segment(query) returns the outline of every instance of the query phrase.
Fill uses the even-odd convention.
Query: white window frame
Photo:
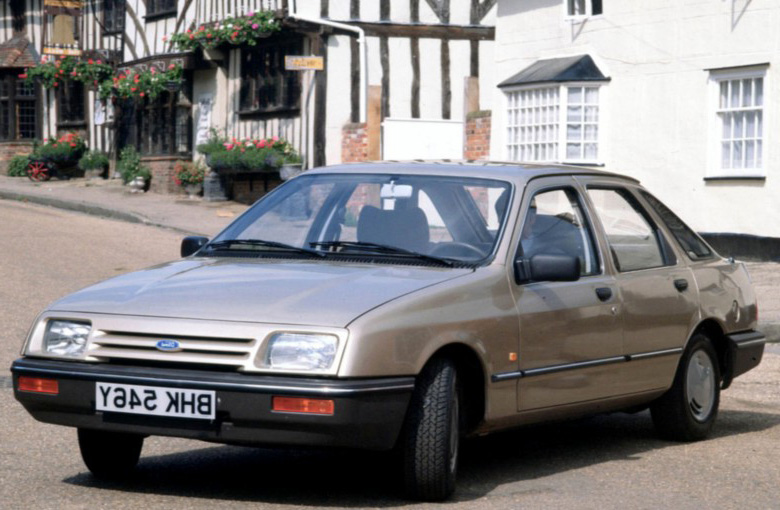
[[[502,150],[504,159],[508,161],[535,163],[560,163],[584,165],[603,165],[604,113],[604,94],[606,82],[586,82],[543,83],[512,87],[504,89],[504,106],[503,110],[504,122]],[[557,147],[553,154],[553,158],[543,159],[531,159],[516,157],[510,145],[511,140],[509,130],[517,126],[510,118],[510,96],[517,93],[549,89],[556,89],[558,94],[558,111],[556,123],[557,129],[557,136],[555,140],[541,143],[548,145],[554,143]],[[596,144],[596,158],[592,159],[579,158],[567,159],[568,127],[567,111],[568,107],[568,93],[570,88],[581,88],[584,87],[598,89],[598,115],[596,123],[598,130],[596,138],[593,142]],[[530,125],[530,127],[549,126],[548,123]],[[580,123],[585,125],[583,110],[583,119]]]
[[[767,70],[768,66],[764,65],[733,69],[711,70],[708,82],[708,132],[709,144],[706,178],[717,179],[765,178],[769,151],[770,147],[766,140],[772,140],[768,134],[771,121],[768,114],[767,101],[769,89]],[[723,168],[722,159],[723,125],[722,114],[742,111],[761,111],[761,136],[752,136],[752,140],[761,142],[761,148],[760,157],[761,165],[753,168]],[[721,83],[733,81],[752,80],[757,78],[762,78],[763,97],[761,107],[755,106],[736,108],[721,108],[720,98],[721,90]],[[747,122],[742,124],[744,136],[740,140],[750,139],[747,136]],[[759,158],[759,153],[755,152],[754,158]],[[755,96],[754,90],[751,97]]]
[[[586,11],[582,13],[570,12],[569,9],[569,3],[573,1],[575,4],[578,0],[563,0],[564,20],[581,20],[593,17],[599,17],[603,15],[603,0],[602,1],[602,13],[593,15],[593,0],[582,0]],[[576,11],[576,6],[574,10]]]

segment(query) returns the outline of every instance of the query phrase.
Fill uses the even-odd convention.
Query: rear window
[[[662,220],[677,241],[689,257],[693,260],[698,260],[713,257],[713,252],[705,242],[676,215],[672,211],[656,198],[644,190],[639,191],[643,197]]]

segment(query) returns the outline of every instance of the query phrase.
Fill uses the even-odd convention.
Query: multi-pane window
[[[508,93],[507,151],[509,160],[532,162],[553,162],[560,161],[593,163],[598,161],[599,111],[599,88],[594,86],[557,86],[551,87],[541,87],[518,90]]]
[[[138,109],[136,123],[138,136],[137,147],[140,153],[147,156],[156,155],[173,155],[191,152],[190,130],[191,106],[179,104],[179,94],[164,92],[154,101],[148,100]]]
[[[599,15],[603,13],[603,9],[602,0],[566,0],[567,15],[570,17],[582,17]]]
[[[16,77],[16,73],[12,75],[0,75],[0,140],[9,140],[32,139],[36,138],[38,133],[38,112],[35,87]]]
[[[764,76],[762,71],[760,74],[746,75],[736,77],[716,78],[718,93],[718,102],[716,111],[717,121],[719,168],[714,173],[719,174],[745,175],[755,173],[761,173],[763,168],[764,112]]]
[[[106,32],[120,32],[124,29],[125,17],[125,0],[103,0],[103,27]]]
[[[147,0],[147,16],[163,15],[176,13],[176,0]]]
[[[58,120],[59,124],[80,124],[86,122],[86,105],[84,84],[76,80],[66,80],[57,91],[57,98]]]
[[[245,113],[256,113],[298,109],[300,105],[301,86],[300,81],[300,71],[285,71],[284,60],[285,55],[299,55],[302,51],[302,39],[293,39],[271,43],[267,43],[252,48],[242,49],[241,64],[240,112]]]

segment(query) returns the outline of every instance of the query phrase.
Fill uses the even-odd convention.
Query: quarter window
[[[713,252],[707,244],[675,214],[667,207],[655,197],[643,190],[640,192],[642,196],[661,219],[689,257],[694,260],[709,258],[713,256]]]
[[[571,163],[597,163],[599,156],[599,87],[590,85],[567,85],[563,86],[529,88],[508,92],[508,121],[507,144],[508,158],[513,161],[534,162],[552,162],[563,161]]]
[[[638,203],[625,189],[589,189],[588,193],[604,229],[615,264],[620,272],[624,272],[659,267],[676,262],[661,234],[647,216]]]
[[[534,196],[526,213],[521,236],[519,253],[522,258],[529,260],[536,255],[563,255],[577,257],[580,261],[581,275],[596,275],[600,270],[594,240],[574,189],[557,189],[539,193]]]
[[[710,177],[759,177],[764,175],[764,141],[765,121],[764,117],[765,91],[765,70],[751,72],[731,73],[719,71],[711,74],[711,82],[717,94],[717,101],[714,108],[713,138],[715,142],[710,173]]]

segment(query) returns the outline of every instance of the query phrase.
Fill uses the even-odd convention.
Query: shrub
[[[127,183],[140,176],[146,179],[151,177],[150,169],[141,163],[141,159],[139,154],[134,147],[129,146],[121,150],[117,166],[117,170],[121,176],[124,183]]]
[[[174,168],[174,180],[177,185],[198,184],[203,182],[205,173],[205,169],[201,162],[194,163],[185,161],[178,161]]]
[[[209,132],[209,137],[206,142],[198,145],[197,150],[204,155],[208,155],[216,152],[225,150],[224,144],[227,142],[227,138],[219,133],[215,128],[211,128]]]
[[[99,150],[93,150],[85,153],[81,158],[78,163],[79,168],[86,171],[91,170],[103,169],[109,166],[109,159],[107,154]]]
[[[45,143],[37,147],[32,154],[33,159],[49,162],[64,167],[72,166],[77,163],[87,149],[85,141],[76,133],[67,133],[59,138],[50,140],[45,140]]]
[[[8,175],[14,177],[23,177],[27,175],[27,169],[29,164],[29,160],[28,156],[23,156],[19,155],[13,157],[10,161],[8,165]]]

